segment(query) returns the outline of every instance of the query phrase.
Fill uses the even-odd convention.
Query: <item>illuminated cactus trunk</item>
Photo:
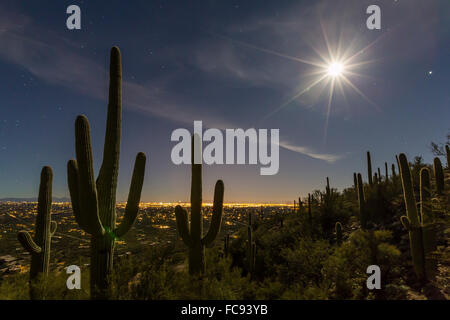
[[[338,222],[335,224],[336,240],[337,244],[339,247],[342,243],[343,236],[342,233],[342,226],[340,222]]]
[[[193,159],[201,159],[201,141],[199,135],[194,134],[192,141],[192,166],[191,197],[190,199],[191,203],[190,226],[188,220],[188,215],[187,211],[178,205],[175,209],[177,228],[182,239],[189,249],[189,273],[192,275],[205,273],[205,247],[211,247],[221,228],[223,205],[224,185],[222,180],[218,180],[215,185],[213,209],[213,213],[210,227],[206,236],[203,236],[202,194],[202,167],[201,163],[197,164],[194,162],[202,162]]]
[[[372,186],[373,183],[372,178],[372,169],[371,160],[371,156],[369,151],[367,151],[367,164],[368,174],[368,178],[369,186]]]
[[[26,251],[28,251],[31,255],[30,280],[30,298],[34,300],[37,299],[44,299],[45,297],[39,289],[39,282],[42,281],[44,285],[48,275],[50,255],[51,239],[56,230],[57,226],[56,222],[51,220],[52,190],[52,183],[53,175],[51,167],[44,167],[41,173],[38,203],[38,211],[36,219],[34,240],[27,231],[20,231],[18,234],[18,239]]]
[[[90,267],[91,299],[107,299],[110,294],[110,278],[112,271],[115,240],[125,235],[131,228],[137,216],[144,177],[146,157],[144,153],[138,153],[136,159],[124,217],[120,225],[116,229],[116,194],[120,152],[122,101],[121,83],[122,79],[121,56],[118,47],[113,47],[111,52],[109,98],[103,162],[97,180],[94,179],[93,161],[89,123],[87,118],[83,115],[78,117],[75,124],[76,154],[77,160],[69,160],[68,165],[68,181],[73,210],[77,223],[83,230],[91,235],[91,262]]]
[[[434,276],[434,262],[428,258],[428,254],[434,250],[435,244],[435,235],[431,213],[431,206],[430,202],[431,196],[430,189],[431,191],[430,174],[428,168],[422,168],[420,172],[420,213],[417,207],[409,164],[405,155],[401,153],[399,157],[400,169],[400,173],[403,187],[403,191],[407,214],[407,216],[402,216],[401,221],[403,225],[409,232],[410,244],[410,248],[414,269],[419,280],[424,281]]]
[[[435,156],[434,161],[434,171],[436,183],[436,191],[438,195],[442,195],[443,193],[445,184],[444,183],[444,174],[441,162],[439,158]]]

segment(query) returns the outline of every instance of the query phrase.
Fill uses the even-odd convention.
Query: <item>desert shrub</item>
[[[388,231],[363,231],[359,230],[351,234],[348,240],[343,243],[341,247],[336,248],[335,252],[331,255],[325,263],[323,270],[324,281],[329,286],[330,292],[330,297],[337,299],[356,299],[367,298],[366,281],[368,276],[366,273],[367,267],[374,264],[379,266],[381,270],[382,287],[387,284],[394,282],[399,279],[399,264],[400,252],[396,247],[388,243],[391,238],[391,233]]]

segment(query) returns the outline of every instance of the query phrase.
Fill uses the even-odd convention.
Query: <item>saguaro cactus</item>
[[[342,243],[342,238],[343,240],[342,231],[342,224],[340,222],[336,222],[335,227],[336,237],[336,241],[339,247]]]
[[[205,247],[211,247],[220,230],[222,220],[224,185],[222,180],[218,180],[215,185],[214,195],[213,212],[211,223],[207,234],[203,237],[202,195],[202,165],[195,163],[195,154],[201,152],[199,147],[201,143],[200,137],[195,133],[192,139],[192,170],[191,193],[191,203],[190,226],[188,220],[188,212],[179,205],[175,208],[177,227],[183,241],[189,248],[189,274],[203,274],[205,270]]]
[[[326,177],[326,194],[329,198],[331,195],[331,190],[330,186],[329,179],[330,178]]]
[[[77,160],[69,160],[68,165],[68,181],[74,215],[78,224],[83,230],[91,235],[91,263],[90,267],[91,295],[92,299],[104,299],[108,298],[110,286],[109,278],[112,271],[115,240],[126,234],[131,228],[137,216],[144,177],[146,157],[144,153],[138,153],[136,159],[124,217],[120,225],[116,228],[116,193],[120,151],[122,103],[121,90],[122,71],[120,50],[114,46],[111,51],[109,99],[103,162],[97,180],[94,180],[94,176],[90,130],[88,119],[84,116],[78,116],[75,125],[76,155]]]
[[[385,180],[387,183],[389,178],[388,173],[388,165],[386,161],[385,164]]]
[[[405,154],[400,154],[399,158],[400,168],[400,172],[407,215],[400,218],[403,225],[409,232],[411,254],[414,268],[417,276],[420,280],[425,280],[433,275],[433,264],[427,255],[434,250],[434,235],[430,206],[430,174],[428,168],[422,168],[420,174],[420,185],[421,215],[419,215],[415,197],[410,168]]]
[[[367,151],[367,161],[368,177],[368,181],[370,186],[372,186],[373,183],[372,178],[372,169],[371,160],[371,156],[369,151]]]
[[[57,227],[57,223],[51,220],[52,190],[52,183],[53,175],[51,167],[44,167],[41,172],[40,184],[38,202],[38,211],[36,219],[34,240],[27,231],[20,231],[18,234],[18,239],[26,251],[28,251],[31,255],[30,280],[30,299],[43,299],[46,297],[42,295],[39,289],[37,281],[41,280],[45,282],[49,269],[50,250],[51,244],[51,237],[55,232]]]
[[[434,161],[434,171],[436,183],[436,190],[437,194],[442,195],[443,193],[445,184],[444,183],[444,174],[441,162],[439,158],[435,156]]]
[[[395,183],[396,177],[395,165],[393,163],[391,167],[392,175],[392,179]]]
[[[359,172],[357,177],[358,187],[358,195],[360,219],[361,226],[362,230],[367,228],[368,221],[368,217],[367,212],[365,206],[365,199],[364,188],[362,180],[362,176]]]

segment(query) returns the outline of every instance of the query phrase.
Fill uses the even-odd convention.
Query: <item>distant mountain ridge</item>
[[[0,202],[37,202],[39,198],[35,197],[30,197],[32,198],[0,198]],[[70,202],[70,198],[64,197],[53,197],[52,200],[54,202]]]

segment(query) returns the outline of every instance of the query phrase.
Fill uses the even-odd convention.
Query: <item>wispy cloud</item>
[[[297,146],[293,144],[289,143],[285,141],[281,141],[279,145],[281,147],[291,151],[306,155],[312,158],[326,161],[330,163],[333,163],[343,158],[345,157],[343,155],[335,154],[318,153],[311,149],[312,148],[301,146]]]

